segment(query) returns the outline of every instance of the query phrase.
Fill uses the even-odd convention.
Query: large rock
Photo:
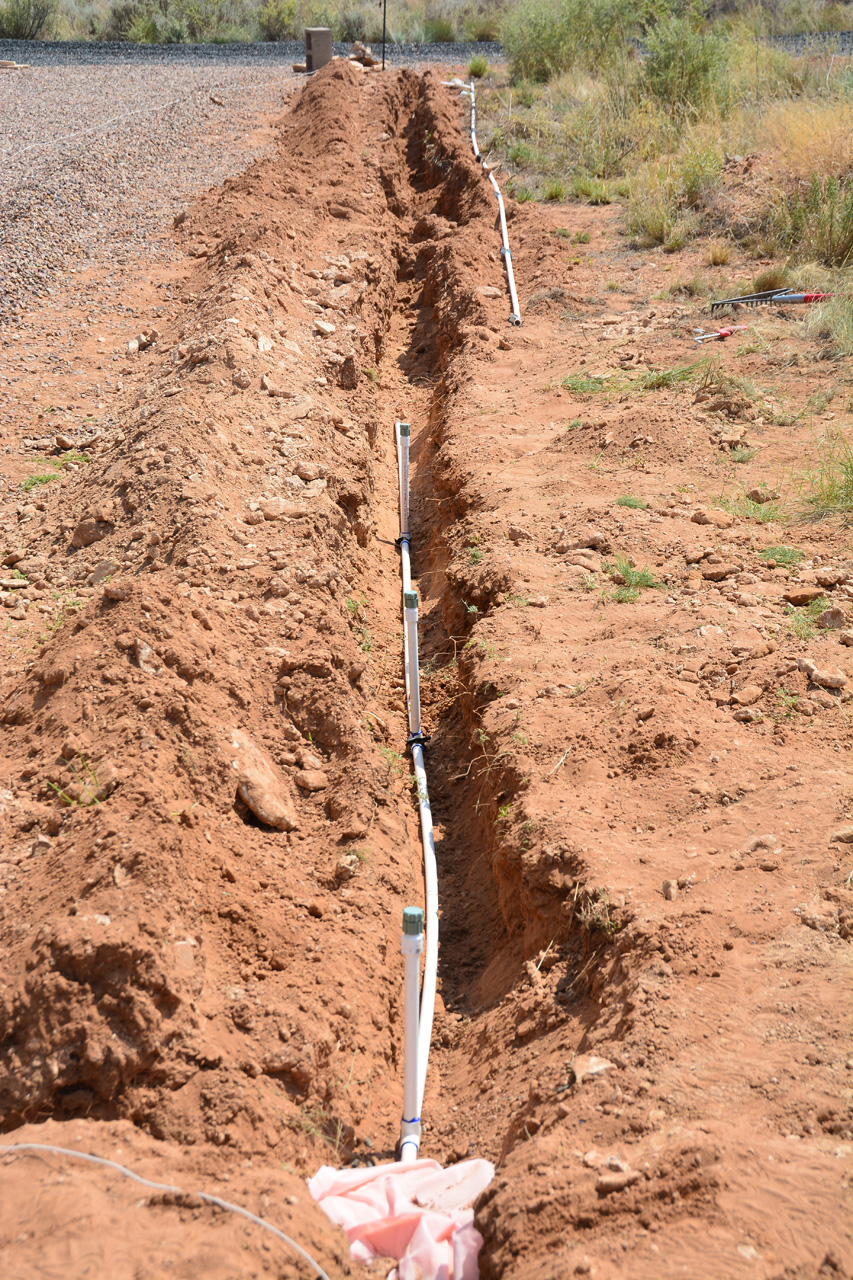
[[[237,777],[238,793],[243,801],[261,822],[280,830],[291,831],[297,827],[298,821],[288,785],[266,754],[240,730],[234,730],[229,743],[232,754],[232,765]]]

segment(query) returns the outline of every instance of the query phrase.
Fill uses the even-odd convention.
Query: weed
[[[572,237],[572,244],[579,245],[591,243],[591,233],[584,231],[578,232]]]
[[[722,240],[711,240],[708,246],[708,265],[713,266],[723,266],[729,263],[731,255],[731,247],[728,241]]]
[[[342,1121],[320,1106],[310,1107],[303,1103],[297,1116],[285,1118],[285,1123],[288,1128],[322,1143],[330,1148],[339,1164],[343,1152],[347,1151],[348,1145],[345,1137],[346,1129]]]
[[[649,503],[642,499],[627,495],[617,497],[616,505],[630,508],[643,510],[648,509]]]
[[[756,454],[756,450],[743,447],[738,447],[731,450],[730,455],[732,461],[739,464],[745,464],[750,462]]]
[[[618,280],[608,279],[604,285],[605,291],[615,292],[619,291],[620,286]]]
[[[508,821],[512,808],[512,802],[508,802],[499,807],[495,821],[496,826],[500,822]]]
[[[525,186],[518,186],[513,189],[511,194],[518,203],[522,203],[535,201],[535,193],[529,188]]]
[[[484,553],[480,548],[476,547],[471,549],[469,558],[472,565],[478,565],[482,563],[484,558]]]
[[[703,362],[699,361],[686,366],[678,366],[668,370],[651,370],[647,373],[641,375],[632,384],[642,391],[670,388],[690,380],[697,369],[701,366]]]
[[[70,785],[70,789],[66,790],[57,783],[49,780],[48,785],[54,792],[63,806],[73,808],[83,808],[102,803],[103,798],[101,785],[95,772],[79,751],[77,755],[81,766],[79,770],[70,760],[66,762],[76,782]]]
[[[804,557],[804,553],[797,548],[784,546],[772,546],[760,552],[760,557],[766,561],[773,560],[779,565],[795,565],[801,561]]]
[[[572,374],[567,376],[562,380],[561,385],[564,389],[580,394],[599,392],[606,389],[609,379],[603,376],[597,375]]]
[[[811,640],[816,633],[816,620],[829,605],[829,601],[824,597],[820,597],[801,608],[795,608],[789,604],[786,608],[787,625],[790,631],[796,638],[803,640]]]
[[[801,480],[801,489],[809,518],[819,520],[832,516],[842,516],[846,525],[853,515],[853,449],[849,440],[837,431],[823,437],[819,444],[817,463]]]
[[[385,760],[387,765],[389,774],[394,773],[400,775],[406,772],[406,762],[401,754],[386,746],[379,745],[379,751]]]
[[[781,703],[783,708],[783,714],[787,717],[791,716],[795,713],[798,702],[798,696],[790,693],[786,688],[780,687],[777,691],[777,697]]]
[[[512,738],[513,742],[519,745],[528,745],[528,739],[526,735],[519,730],[518,730],[513,733]]]
[[[658,588],[662,586],[648,567],[637,568],[631,564],[629,560],[623,557],[617,557],[613,563],[604,562],[603,567],[612,577],[621,577],[624,581],[620,584],[630,589],[645,588]]]
[[[359,615],[360,611],[366,607],[367,601],[363,593],[360,593],[358,597],[347,597],[346,602],[347,611],[350,617],[354,618]]]
[[[23,492],[28,492],[37,487],[46,484],[59,477],[60,471],[52,471],[54,472],[43,474],[35,474],[28,477],[21,481],[20,487]]]
[[[783,513],[782,503],[778,501],[772,501],[764,503],[757,503],[744,494],[736,498],[718,498],[717,506],[744,520],[754,520],[760,523],[768,523],[780,520]]]
[[[776,218],[778,234],[800,260],[821,262],[831,266],[847,266],[853,254],[853,179],[839,179],[833,174],[823,183],[815,173],[805,193],[796,193],[778,206]]]
[[[553,178],[546,181],[543,188],[542,197],[545,201],[561,201],[565,200],[567,193],[566,185],[561,179]]]
[[[363,625],[359,628],[359,647],[361,651],[368,653],[372,651],[373,645],[372,637],[367,627]]]
[[[611,594],[611,599],[616,603],[634,603],[639,599],[640,593],[638,589],[632,586],[623,585],[617,587]]]
[[[480,55],[476,55],[468,62],[468,70],[469,76],[476,79],[480,79],[485,77],[489,74],[490,68],[487,59]]]
[[[752,285],[752,291],[759,292],[764,292],[775,289],[783,289],[788,286],[790,279],[787,268],[777,267],[773,267],[762,270],[754,279]]]
[[[590,574],[586,574],[580,585],[579,583],[581,589],[587,592],[591,592],[596,590],[598,585],[595,578]]]
[[[609,939],[615,936],[622,927],[614,918],[607,890],[602,887],[584,891],[579,884],[575,886],[574,899],[574,915],[583,928],[591,934],[600,933]]]

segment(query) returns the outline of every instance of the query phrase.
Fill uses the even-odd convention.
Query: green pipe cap
[[[407,609],[418,609],[418,597],[417,592],[411,591],[413,592],[404,592],[404,607]]]
[[[399,425],[399,433],[401,437],[409,437],[411,433],[411,428],[409,423],[401,422],[397,425]]]
[[[423,933],[424,923],[424,911],[419,907],[406,907],[403,912],[403,935],[414,936]]]

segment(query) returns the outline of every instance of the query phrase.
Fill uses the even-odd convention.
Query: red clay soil
[[[496,1180],[477,1208],[484,1277],[661,1280],[851,1280],[851,846],[849,622],[853,551],[837,520],[784,525],[742,492],[802,473],[817,431],[840,425],[823,394],[843,377],[793,321],[763,317],[757,341],[712,349],[715,361],[680,380],[642,376],[692,363],[699,304],[665,292],[673,270],[692,274],[699,259],[628,252],[613,209],[509,207],[524,327],[511,329],[492,196],[467,142],[461,101],[432,73],[367,74],[336,61],[306,83],[281,121],[278,154],[201,198],[175,232],[188,255],[179,269],[127,273],[123,297],[139,317],[140,350],[126,354],[108,415],[67,415],[59,443],[39,377],[50,352],[45,340],[14,389],[22,420],[8,438],[4,547],[0,911],[0,1104],[5,1142],[43,1141],[109,1156],[152,1179],[229,1198],[293,1234],[334,1277],[355,1273],[344,1238],[311,1203],[303,1180],[321,1164],[392,1158],[402,1102],[400,910],[421,898],[420,843],[405,746],[393,421],[412,422],[414,569],[422,599],[421,656],[442,907],[439,1006],[426,1096],[423,1153],[448,1163],[475,1153],[497,1162]],[[63,1158],[12,1154],[0,1161],[3,1276],[296,1276],[310,1272],[252,1223]],[[70,405],[104,358],[90,325],[66,393]],[[121,353],[138,332],[107,311],[96,334]],[[829,628],[793,611],[815,594],[825,596]],[[761,553],[783,544],[803,552],[796,566]]]

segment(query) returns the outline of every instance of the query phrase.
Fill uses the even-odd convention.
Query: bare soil
[[[662,1280],[839,1280],[853,1276],[850,1235],[851,1113],[851,649],[840,642],[853,590],[851,535],[834,522],[787,524],[721,511],[717,497],[799,475],[820,431],[846,421],[845,369],[822,360],[796,320],[746,313],[762,339],[692,348],[699,303],[665,292],[674,274],[691,277],[699,258],[628,252],[613,209],[510,205],[510,232],[525,324],[510,328],[493,199],[468,145],[460,102],[434,72],[370,75],[336,61],[291,97],[273,155],[199,198],[174,234],[185,254],[177,266],[137,263],[104,287],[105,310],[81,331],[61,410],[42,385],[52,341],[29,345],[5,458],[0,907],[0,1107],[6,1143],[38,1140],[100,1153],[181,1188],[211,1190],[264,1216],[301,1241],[333,1277],[353,1273],[345,1241],[309,1200],[303,1180],[321,1163],[392,1159],[402,1106],[400,910],[421,897],[420,843],[405,746],[393,421],[413,423],[414,566],[422,601],[422,666],[442,904],[439,1006],[425,1107],[424,1153],[446,1162],[482,1154],[499,1168],[478,1209],[484,1277]],[[0,1162],[4,1276],[290,1276],[309,1272],[251,1224],[59,1158],[10,1155]],[[784,595],[820,586],[842,625],[798,639]],[[648,568],[656,584],[616,594],[615,559]],[[710,355],[710,369],[653,389],[639,379]],[[56,297],[40,316],[45,335],[81,321]],[[800,565],[768,564],[761,551],[784,544],[803,550]],[[104,352],[122,369],[105,405]],[[732,461],[731,440],[754,447],[751,461]],[[758,266],[737,260],[726,270],[747,281]]]

